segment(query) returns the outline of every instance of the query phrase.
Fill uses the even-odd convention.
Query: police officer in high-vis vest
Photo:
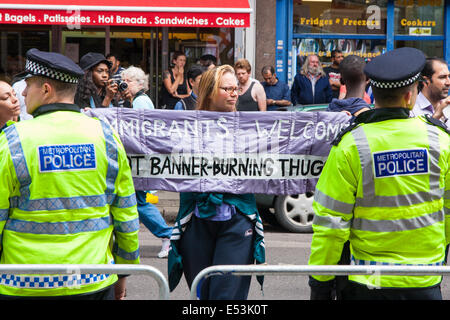
[[[116,133],[104,122],[85,116],[73,102],[78,80],[83,74],[82,70],[68,58],[60,54],[31,49],[27,53],[25,72],[27,86],[23,93],[28,111],[35,119],[7,126],[0,136],[0,208],[1,264],[139,264],[138,219],[133,183],[124,148]],[[115,274],[78,274],[75,267],[71,274],[46,275],[0,274],[0,298],[6,299],[10,296],[75,298],[86,299],[106,299],[123,298],[125,289],[125,277],[119,277]]]
[[[316,187],[314,203],[313,237],[309,265],[335,265],[340,260],[344,245],[348,240],[350,244],[350,263],[354,265],[414,265],[439,266],[444,264],[445,248],[450,236],[449,214],[450,206],[450,136],[441,122],[425,117],[410,118],[409,113],[415,102],[420,73],[425,63],[425,56],[421,51],[411,48],[399,48],[374,59],[366,65],[365,73],[369,77],[375,99],[375,108],[361,114],[335,141]],[[423,276],[349,275],[347,284],[338,294],[343,299],[442,299],[440,287],[442,277],[437,275]],[[311,289],[311,299],[332,299],[335,277],[331,275],[312,275],[309,282]]]

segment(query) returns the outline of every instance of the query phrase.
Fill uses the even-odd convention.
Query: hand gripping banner
[[[330,150],[332,141],[340,131],[348,125],[349,116],[339,112],[227,112],[155,110],[138,110],[119,108],[89,109],[86,114],[103,120],[111,125],[118,133],[124,145],[131,168],[136,190],[162,190],[178,192],[216,192],[227,193],[298,194],[313,191]]]

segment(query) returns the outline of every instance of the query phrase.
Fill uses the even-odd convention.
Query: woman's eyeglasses
[[[239,88],[237,87],[218,87],[228,93],[230,96],[233,93],[239,94],[238,93]]]

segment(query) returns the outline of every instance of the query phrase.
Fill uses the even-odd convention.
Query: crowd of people
[[[0,134],[0,225],[2,232],[1,263],[52,263],[52,257],[66,263],[139,263],[138,232],[140,221],[156,236],[162,239],[162,247],[157,257],[168,258],[169,287],[173,290],[184,273],[189,286],[201,270],[213,264],[248,264],[265,262],[263,227],[253,194],[201,193],[181,193],[179,213],[174,227],[169,227],[157,208],[148,198],[154,191],[134,189],[125,151],[119,139],[109,126],[102,122],[82,116],[79,109],[123,107],[152,110],[156,107],[148,93],[148,75],[139,67],[122,68],[118,55],[91,52],[81,57],[79,65],[62,55],[33,49],[28,52],[25,72],[17,76],[13,83],[0,82]],[[449,103],[450,76],[446,61],[438,58],[426,58],[418,49],[404,48],[391,51],[368,63],[358,56],[332,52],[332,65],[324,70],[317,54],[307,57],[291,88],[277,77],[273,66],[265,66],[261,71],[263,83],[251,77],[251,64],[245,59],[238,59],[234,66],[218,64],[214,56],[206,55],[186,70],[186,55],[180,51],[173,54],[170,68],[163,73],[159,108],[169,110],[196,110],[225,112],[248,111],[275,111],[284,106],[303,104],[328,104],[328,112],[346,112],[350,117],[349,125],[336,139],[317,186],[314,204],[315,215],[310,264],[337,264],[341,262],[361,264],[444,264],[448,233],[447,213],[449,209],[450,147],[445,109]],[[51,296],[111,299],[125,297],[125,276],[93,275],[81,281],[75,291],[69,291],[63,281],[37,277],[0,278],[0,298],[11,296]],[[370,276],[355,276],[337,294],[342,299],[415,298],[440,299],[440,277],[402,277],[395,281],[388,277],[381,277],[382,287],[399,289],[368,290],[365,286],[372,285]],[[199,293],[199,299],[247,299],[251,277],[215,276],[205,280]],[[330,299],[337,291],[333,276],[314,276],[310,277],[311,299]],[[407,164],[408,175],[397,168],[382,171],[384,160],[397,158],[399,152],[410,157],[418,157],[417,164],[430,159],[429,166]],[[63,170],[50,160],[54,153],[73,161]],[[373,170],[372,154],[389,154],[376,160],[382,164]],[[412,250],[406,239],[416,239],[420,250]],[[46,287],[37,295],[35,287]],[[390,132],[390,138],[385,140],[383,132]],[[114,231],[115,245],[109,244]]]

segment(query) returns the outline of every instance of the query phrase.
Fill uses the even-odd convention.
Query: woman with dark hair
[[[177,51],[173,53],[172,60],[172,67],[168,70],[164,71],[163,76],[163,83],[161,89],[161,97],[159,107],[163,109],[174,109],[175,104],[181,99],[184,98],[189,97],[191,93],[191,90],[187,84],[186,74],[185,76],[184,68],[186,64],[186,55],[182,52]]]
[[[185,192],[180,194],[180,207],[172,234],[171,241],[172,248],[169,252],[168,270],[170,290],[174,289],[178,283],[183,272],[190,289],[194,279],[201,270],[213,265],[244,265],[265,262],[264,236],[262,222],[259,216],[254,195],[250,194],[213,193],[206,192],[202,193]],[[229,112],[235,112],[238,95],[234,68],[228,65],[224,65],[205,72],[202,76],[200,82],[197,109],[206,111]],[[199,289],[199,298],[203,300],[247,300],[251,276],[245,276],[223,275],[224,276],[213,276],[203,280]],[[261,284],[263,278],[257,277]]]
[[[0,80],[0,134],[4,128],[6,128],[8,121],[17,121],[18,117],[20,113],[20,105],[19,100],[15,92],[11,86],[6,82]]]
[[[75,103],[82,108],[118,107],[115,97],[118,90],[117,85],[111,78],[110,67],[111,69],[111,63],[102,54],[89,52],[80,59],[79,65],[85,72],[84,77],[80,80],[75,98]]]

